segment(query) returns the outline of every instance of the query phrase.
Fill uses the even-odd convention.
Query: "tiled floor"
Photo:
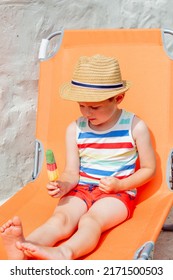
[[[155,245],[154,254],[153,259],[156,260],[173,260],[173,230],[172,232],[166,231],[161,231],[161,232],[157,241]],[[173,224],[173,208],[172,208],[166,221],[165,224]]]

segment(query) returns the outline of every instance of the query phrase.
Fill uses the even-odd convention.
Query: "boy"
[[[96,247],[103,232],[131,218],[135,207],[137,188],[149,181],[155,173],[155,157],[148,129],[145,123],[135,115],[118,108],[130,86],[129,82],[122,80],[118,61],[114,58],[98,55],[80,58],[74,70],[72,81],[62,86],[61,91],[62,98],[78,102],[82,115],[79,119],[68,126],[66,134],[66,165],[63,173],[58,181],[47,185],[49,195],[60,200],[53,214],[46,223],[35,230],[25,239],[23,235],[22,226],[19,217],[15,217],[1,227],[1,234],[9,259],[76,259],[90,252]],[[140,167],[136,171],[136,162],[139,157]],[[54,246],[60,241],[66,239],[66,241],[58,246]]]

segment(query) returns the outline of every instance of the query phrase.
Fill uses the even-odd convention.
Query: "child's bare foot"
[[[18,246],[19,246],[21,251],[22,249],[24,253],[29,256],[35,259],[44,260],[59,260],[72,259],[72,253],[70,249],[66,247],[61,246],[59,247],[49,247],[41,246],[26,242],[20,243],[20,246],[18,241]]]
[[[3,243],[6,250],[7,254],[9,260],[19,260],[26,259],[25,255],[24,254],[22,250],[17,249],[16,244],[17,241],[23,242],[24,240],[23,232],[22,227],[21,221],[20,221],[19,217],[14,217],[14,218],[5,223],[0,229],[0,233],[3,240]]]

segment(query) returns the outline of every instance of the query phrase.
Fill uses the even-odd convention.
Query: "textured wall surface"
[[[49,34],[62,28],[69,29],[108,28],[166,28],[173,29],[173,0],[111,0],[107,1],[103,0],[87,0],[83,1],[75,0],[13,0],[9,1],[1,0],[0,3],[0,95],[0,203],[2,203],[29,181],[31,180],[33,165],[35,133],[35,125],[37,101],[38,89],[38,54],[40,43],[42,38],[46,38]]]

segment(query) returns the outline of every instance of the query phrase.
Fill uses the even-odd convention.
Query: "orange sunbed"
[[[173,112],[172,108],[173,104],[173,64],[171,56],[165,45],[166,36],[172,36],[173,32],[169,30],[147,29],[141,29],[130,30],[123,29],[119,30],[71,30],[52,34],[42,42],[40,50],[40,69],[39,92],[36,132],[35,166],[33,175],[34,180],[25,186],[0,208],[0,225],[13,216],[18,214],[23,222],[25,236],[45,221],[51,214],[58,200],[49,197],[46,191],[47,177],[46,165],[44,153],[47,148],[54,150],[59,172],[63,170],[65,155],[65,146],[64,142],[65,130],[68,124],[79,116],[78,106],[72,102],[61,100],[58,95],[58,89],[61,84],[70,79],[74,65],[78,57],[82,55],[92,55],[98,53],[111,56],[116,56],[119,60],[124,78],[132,81],[132,86],[122,104],[124,108],[135,113],[145,120],[149,127],[157,158],[157,174],[152,181],[139,189],[139,198],[133,218],[103,234],[99,245],[95,251],[85,257],[85,259],[124,259],[149,258],[152,250],[166,218],[172,206],[173,200],[172,183],[172,175],[171,164],[173,156]],[[0,259],[6,259],[6,255],[0,239]],[[48,50],[54,41],[57,45],[52,54]]]

